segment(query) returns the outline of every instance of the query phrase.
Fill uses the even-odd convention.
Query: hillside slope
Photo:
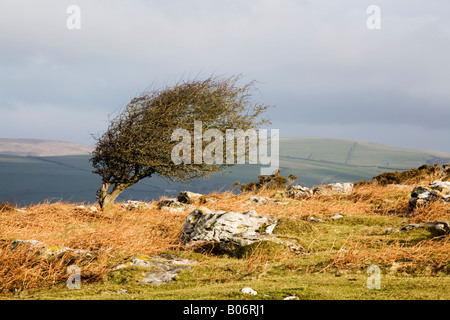
[[[12,139],[0,138],[0,154],[7,155],[30,156],[57,156],[66,155],[89,154],[93,149],[93,147],[81,144],[69,142],[37,139]]]
[[[356,181],[370,178],[386,171],[403,171],[426,164],[441,164],[450,163],[450,154],[434,151],[403,148],[373,143],[338,139],[307,137],[309,138],[290,138],[280,139],[280,165],[283,172],[296,174],[306,186],[311,186],[317,184],[341,181]]]
[[[342,181],[358,181],[362,179],[369,179],[386,171],[402,171],[425,164],[450,163],[450,154],[431,151],[408,149],[356,141],[322,138],[288,138],[280,140],[280,167],[282,175],[295,174],[298,178],[297,183],[309,186]],[[47,200],[54,201],[61,200],[73,202],[95,202],[95,194],[101,183],[100,177],[92,173],[92,167],[89,161],[90,155],[42,156],[28,156],[0,155],[0,202],[8,201],[24,205],[32,203],[41,203]],[[246,183],[256,180],[260,172],[260,165],[239,165],[229,169],[227,174],[216,173],[209,179],[197,179],[190,184],[172,183],[159,177],[144,180],[123,192],[119,197],[118,202],[129,199],[144,200],[158,199],[162,196],[172,197],[183,190],[205,193],[231,189],[234,182]]]

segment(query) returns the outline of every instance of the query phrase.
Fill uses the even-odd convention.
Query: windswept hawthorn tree
[[[122,191],[143,179],[158,175],[173,181],[189,182],[195,178],[207,176],[216,171],[223,171],[224,165],[200,163],[188,163],[175,164],[171,159],[172,149],[177,143],[170,138],[175,129],[185,129],[193,133],[194,121],[201,121],[204,129],[215,128],[223,132],[227,129],[238,128],[243,130],[254,129],[269,121],[259,117],[269,106],[251,102],[252,93],[255,89],[254,82],[240,85],[241,76],[218,77],[213,75],[204,80],[180,81],[174,85],[155,90],[145,92],[130,101],[121,114],[111,121],[105,133],[96,139],[97,143],[91,159],[94,171],[102,177],[102,186],[97,192],[97,198],[102,210],[110,210],[116,198]]]

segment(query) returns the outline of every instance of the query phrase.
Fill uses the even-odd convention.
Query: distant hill
[[[363,179],[369,179],[383,172],[390,171],[403,171],[426,164],[441,164],[450,163],[450,154],[434,151],[403,148],[374,143],[337,139],[307,137],[309,138],[290,138],[280,139],[280,163],[282,171],[292,173],[299,177],[305,185],[310,185],[340,181],[357,181]]]
[[[316,185],[334,182],[369,180],[373,177],[387,171],[401,171],[427,164],[439,164],[450,163],[450,154],[432,151],[409,149],[372,143],[347,140],[322,138],[282,138],[280,142],[280,167],[282,175],[295,174],[298,178],[297,183],[310,187]],[[38,156],[26,153],[33,149],[15,149],[20,155],[0,154],[0,202],[8,201],[23,205],[59,200],[74,202],[95,202],[95,194],[101,183],[100,177],[92,173],[93,169],[89,161],[88,147],[76,149],[73,144],[41,143],[45,145],[53,145],[53,153],[73,152],[71,155],[55,156]],[[231,189],[234,182],[246,183],[256,180],[260,172],[260,165],[238,165],[229,169],[227,174],[219,173],[213,174],[211,178],[194,180],[191,184],[172,183],[160,177],[145,179],[125,191],[119,196],[118,201],[130,199],[139,200],[149,200],[158,199],[162,196],[172,197],[182,190],[189,190],[202,193]],[[23,147],[34,143],[25,143],[21,138]],[[74,155],[79,152],[84,154]],[[44,152],[50,152],[49,148]]]
[[[88,154],[93,150],[93,147],[81,144],[69,142],[37,139],[12,139],[0,138],[0,154],[6,155],[27,156],[60,156],[65,155]]]

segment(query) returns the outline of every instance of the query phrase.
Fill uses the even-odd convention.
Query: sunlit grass
[[[304,199],[269,202],[261,205],[247,201],[253,194],[214,193],[206,196],[217,201],[200,205],[213,209],[241,212],[252,209],[261,214],[281,219],[273,233],[282,235],[299,246],[302,252],[296,253],[286,247],[264,243],[246,248],[238,257],[220,256],[205,252],[194,252],[180,243],[179,238],[185,219],[192,209],[180,212],[157,209],[157,201],[150,202],[150,210],[123,210],[119,202],[111,212],[78,210],[75,203],[44,203],[24,208],[25,212],[7,206],[0,208],[0,292],[3,299],[274,299],[281,299],[292,294],[303,299],[450,299],[450,235],[440,235],[424,228],[399,232],[399,227],[412,223],[434,221],[448,221],[450,205],[438,202],[410,213],[408,203],[410,190],[404,187],[367,185],[357,187],[348,195],[315,195]],[[144,270],[137,268],[110,272],[111,268],[133,254],[152,254],[172,253],[198,261],[197,265],[180,273],[175,282],[160,286],[139,284],[136,280]],[[65,256],[61,259],[37,259],[24,248],[9,250],[13,239],[34,239],[49,245],[65,246],[95,253],[88,259]],[[66,269],[69,264],[78,264],[82,272],[82,285],[80,290],[69,290],[65,284],[67,277]],[[381,268],[382,289],[372,291],[366,287],[367,267],[374,263]],[[256,296],[249,297],[239,293],[239,289],[248,285],[260,293]],[[257,196],[273,197],[275,191],[265,190]],[[331,219],[334,214],[343,214],[343,219]],[[311,217],[324,221],[312,222]]]

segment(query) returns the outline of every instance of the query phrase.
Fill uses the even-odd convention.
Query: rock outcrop
[[[197,241],[232,241],[245,242],[245,239],[265,233],[271,233],[277,222],[277,219],[271,219],[258,214],[253,210],[242,213],[216,210],[215,211],[204,208],[197,208],[187,216],[183,229],[182,242]]]
[[[182,232],[181,239],[184,243],[191,247],[202,246],[206,244],[212,244],[214,248],[220,252],[235,256],[244,248],[257,242],[266,241],[288,247],[295,252],[301,252],[301,250],[296,244],[284,239],[283,237],[272,233],[277,224],[278,219],[266,217],[257,213],[253,210],[241,213],[237,212],[229,212],[217,210],[211,210],[204,208],[197,208],[187,216]]]
[[[415,209],[419,205],[424,205],[431,202],[440,200],[447,203],[450,203],[450,182],[444,181],[446,182],[440,181],[434,181],[428,185],[430,186],[424,186],[420,185],[415,187],[411,193],[411,197],[409,203],[411,210]]]
[[[192,192],[188,191],[183,191],[179,193],[176,200],[181,203],[187,204],[191,204],[196,202],[200,200],[203,196],[202,194]]]

